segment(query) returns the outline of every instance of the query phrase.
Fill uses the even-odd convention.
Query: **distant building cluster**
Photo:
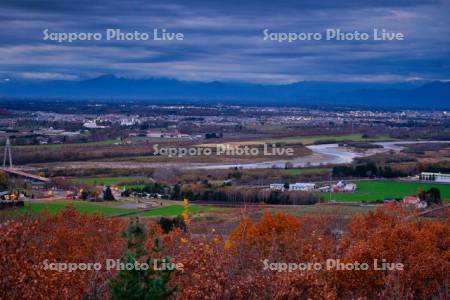
[[[269,187],[270,190],[281,191],[285,191],[285,184],[279,183],[272,183],[274,184],[270,184]]]
[[[184,138],[189,139],[194,137],[192,135],[180,133],[178,130],[174,129],[176,130],[164,130],[166,131],[160,130],[148,130],[146,134],[147,137],[152,138]]]
[[[314,183],[295,183],[293,184],[289,184],[289,190],[294,191],[304,191],[308,192],[312,191],[316,189],[316,184]]]
[[[330,187],[330,185],[320,186],[315,183],[295,183],[291,184],[275,183],[270,184],[269,187],[270,190],[281,191],[288,191],[286,190],[292,191],[315,192],[329,192],[331,188],[332,192],[352,192],[356,191],[357,185],[353,183],[348,183],[344,181],[340,181]]]
[[[429,172],[422,172],[419,177],[420,180],[423,181],[428,181],[444,183],[450,183],[450,174],[435,173]]]
[[[96,121],[94,120],[90,120],[86,121],[83,125],[83,127],[91,129],[106,128],[108,127],[106,126],[98,125]]]

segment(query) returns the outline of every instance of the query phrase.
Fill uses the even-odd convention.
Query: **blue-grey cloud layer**
[[[414,79],[450,80],[450,0],[436,1],[415,0],[411,1],[359,1],[314,1],[130,1],[112,0],[108,1],[86,0],[70,1],[3,0],[0,5],[0,79],[13,78],[44,79],[68,79],[87,78],[105,74],[113,74],[130,77],[170,77],[189,80],[226,80],[262,82],[290,82],[302,80],[362,81],[398,81]],[[154,28],[164,28],[185,33],[185,40],[175,42],[137,41],[84,41],[60,44],[55,42],[42,40],[44,28],[57,32],[103,32],[107,28],[119,28],[125,31],[150,31]],[[307,41],[290,43],[279,43],[272,41],[264,41],[262,31],[266,28],[274,32],[322,32],[327,28],[339,28],[345,31],[371,32],[375,27],[405,33],[405,41],[386,41],[382,42],[366,41]]]

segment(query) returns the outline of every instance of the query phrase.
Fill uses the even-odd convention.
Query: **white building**
[[[289,184],[289,190],[292,191],[313,191],[316,187],[315,183],[295,183],[293,184]]]
[[[159,130],[148,130],[146,136],[150,138],[159,138],[163,137],[163,133]]]
[[[274,183],[269,185],[270,190],[284,191],[285,189],[284,184],[280,183]]]
[[[121,126],[131,126],[139,123],[137,119],[135,117],[131,117],[133,118],[123,119],[121,120],[120,123]]]
[[[147,137],[154,138],[191,138],[191,136],[187,134],[178,133],[180,132],[177,130],[164,131],[158,130],[148,130],[146,134]]]
[[[83,127],[91,129],[101,128],[105,128],[108,126],[103,126],[97,125],[96,121],[89,121],[91,120],[87,121],[83,124]]]
[[[356,190],[357,186],[356,184],[352,183],[347,183],[344,181],[339,181],[338,183],[332,186],[332,191],[335,192],[353,192]]]
[[[355,185],[357,184],[352,183],[348,183],[344,186],[343,191],[346,192],[351,192],[355,191],[357,186]]]
[[[450,174],[435,173],[429,172],[422,172],[420,176],[420,180],[425,181],[431,181],[443,183],[450,183]]]
[[[330,186],[326,185],[328,186],[325,186],[318,188],[318,191],[321,192],[330,192],[331,189]]]

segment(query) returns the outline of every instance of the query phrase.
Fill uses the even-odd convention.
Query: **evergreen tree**
[[[110,187],[108,186],[107,186],[104,191],[103,194],[103,200],[106,201],[114,201],[115,199],[113,195]]]
[[[89,191],[85,190],[87,189],[82,189],[80,196],[80,199],[85,200],[87,200],[90,194]]]
[[[167,286],[172,270],[154,270],[155,260],[159,261],[159,258],[152,258],[148,256],[144,244],[147,234],[145,226],[137,220],[129,224],[123,235],[127,239],[127,243],[125,251],[121,259],[121,263],[135,265],[136,262],[148,264],[149,267],[145,270],[142,268],[133,268],[130,270],[122,270],[117,273],[115,277],[110,280],[109,285],[111,299],[119,299],[154,300],[167,299],[175,290]],[[156,256],[162,249],[159,239],[155,239],[155,245],[152,250],[152,254]],[[166,257],[165,262],[170,262]]]
[[[181,195],[181,189],[179,184],[178,183],[174,185],[173,190],[172,197],[175,199],[180,199]]]

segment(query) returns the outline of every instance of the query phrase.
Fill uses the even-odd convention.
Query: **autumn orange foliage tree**
[[[228,237],[214,236],[206,236],[202,239],[180,239],[172,247],[174,259],[184,262],[187,271],[173,278],[180,286],[180,291],[177,295],[178,299],[259,299],[263,298],[274,299],[448,299],[450,232],[450,220],[426,220],[409,218],[401,208],[388,207],[363,215],[354,216],[341,235],[334,232],[337,222],[331,217],[306,217],[298,218],[284,214],[273,215],[266,212],[258,222],[253,222],[249,219],[243,219]],[[285,272],[265,270],[262,261],[266,259],[272,262],[308,262],[326,265],[327,259],[339,260],[344,263],[351,262],[367,263],[370,269],[354,271],[328,269]],[[388,270],[374,270],[373,265],[375,259],[404,264],[404,271]]]
[[[55,215],[44,215],[37,219],[31,216],[26,216],[4,222],[0,226],[0,295],[0,299],[62,299],[79,298],[85,294],[93,298],[105,294],[107,287],[107,278],[111,275],[103,270],[97,271],[77,271],[73,272],[46,270],[43,263],[66,262],[77,262],[88,263],[103,262],[106,258],[119,257],[123,247],[123,240],[119,238],[124,225],[124,220],[106,218],[96,215],[79,214],[72,206]]]
[[[450,270],[450,219],[434,220],[412,217],[400,208],[392,206],[368,213],[354,216],[345,225],[339,224],[333,216],[310,216],[296,217],[285,214],[273,214],[265,212],[257,222],[244,217],[229,235],[211,234],[195,235],[176,229],[165,234],[157,224],[149,222],[147,248],[151,248],[156,237],[160,237],[165,249],[161,255],[168,256],[172,262],[184,264],[184,269],[173,271],[169,285],[177,290],[172,298],[181,299],[449,299],[448,287]],[[44,216],[37,219],[30,216],[13,219],[2,223],[0,227],[0,271],[2,275],[0,283],[0,299],[50,299],[79,298],[84,295],[93,298],[108,298],[107,282],[114,274],[105,271],[81,272],[60,272],[44,270],[36,266],[44,260],[57,261],[93,262],[111,258],[119,258],[125,245],[120,235],[126,223],[123,219],[78,214],[74,209],[67,209],[54,216]],[[338,259],[344,263],[353,262],[366,263],[371,266],[368,270],[307,269],[281,272],[265,268],[264,261],[294,263],[308,262],[324,265],[328,259]],[[404,264],[404,270],[374,270],[372,266],[375,259]]]

